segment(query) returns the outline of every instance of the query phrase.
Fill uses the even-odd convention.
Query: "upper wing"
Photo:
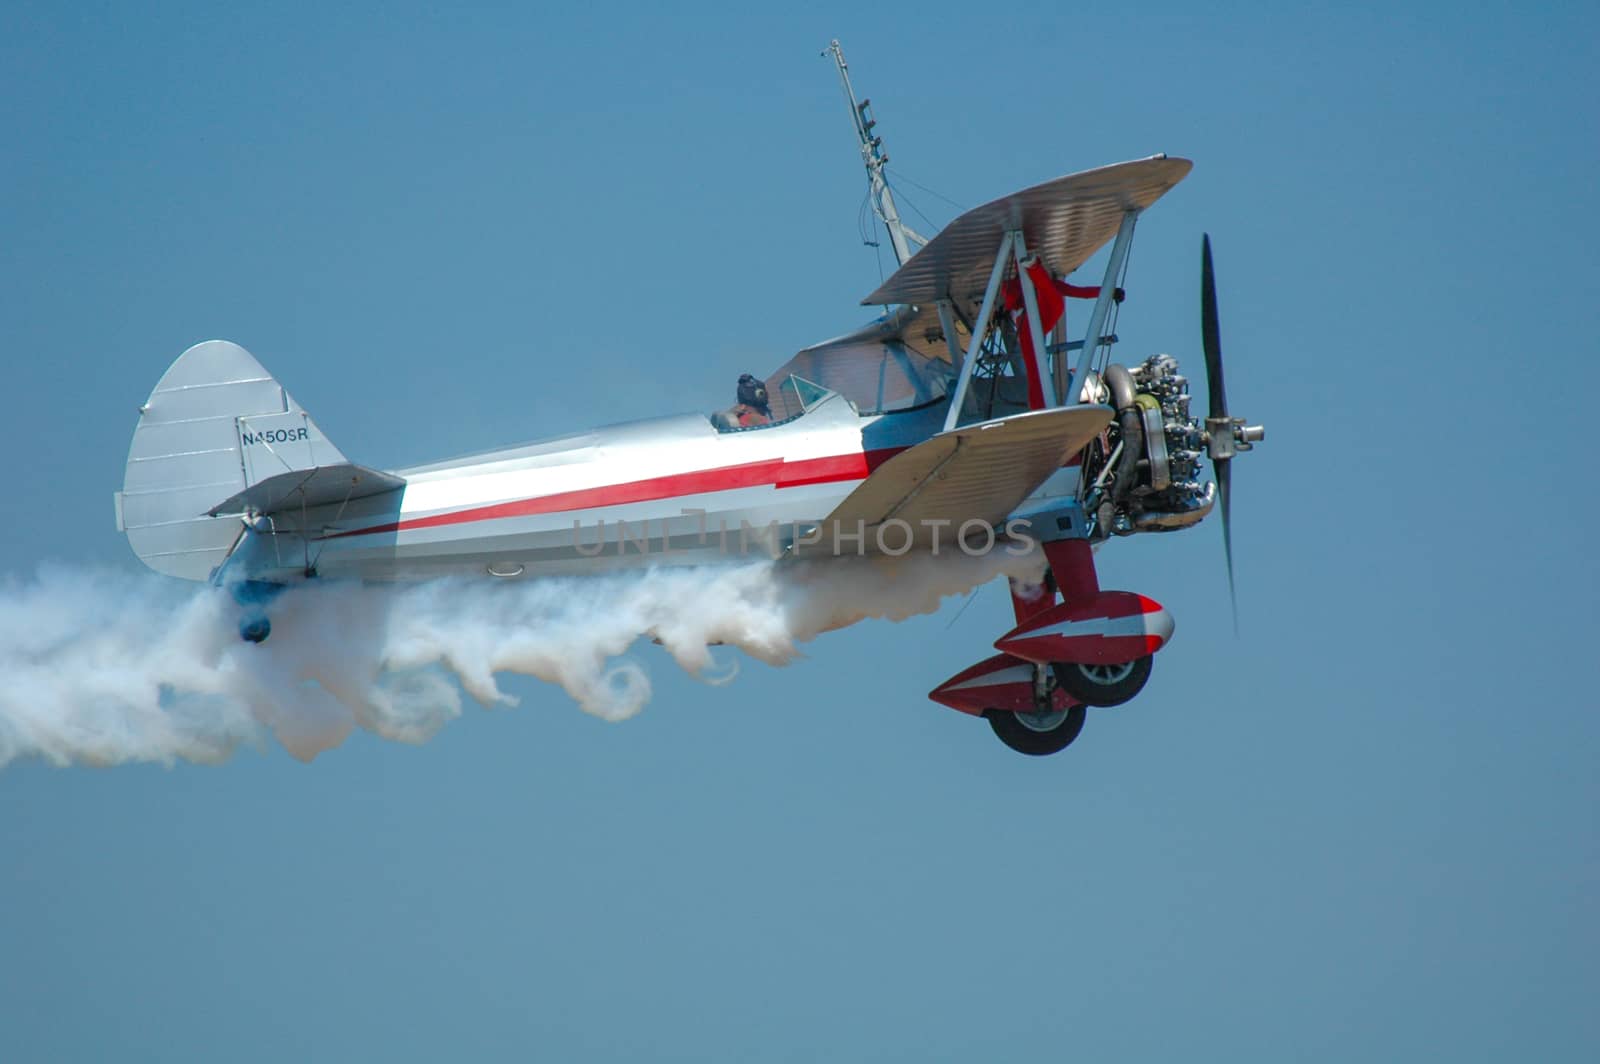
[[[949,298],[962,305],[979,301],[1004,232],[1021,228],[1030,252],[1038,254],[1052,274],[1065,277],[1083,263],[1117,233],[1124,211],[1148,207],[1185,177],[1192,167],[1191,161],[1162,155],[1061,177],[974,208],[951,222],[862,302],[866,304],[921,304]]]
[[[999,530],[1010,514],[1073,454],[1106,428],[1114,412],[1106,406],[1074,406],[1023,413],[962,427],[934,437],[893,457],[872,473],[823,522],[819,542],[803,553],[814,553],[866,532],[863,542],[868,550],[876,546],[875,528],[895,519],[909,524],[915,546],[928,546],[938,534],[947,542],[967,520],[980,520]],[[905,535],[898,533],[889,540],[897,547]]]

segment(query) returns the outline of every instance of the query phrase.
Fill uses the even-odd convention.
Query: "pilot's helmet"
[[[768,404],[768,394],[763,382],[747,372],[739,377],[737,389],[737,398],[739,403],[756,408],[766,408]]]

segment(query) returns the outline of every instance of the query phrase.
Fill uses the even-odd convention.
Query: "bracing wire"
[[[864,246],[876,246],[873,238],[876,234],[870,231],[871,225],[868,219],[870,207],[871,194],[870,190],[863,198],[859,206],[857,219],[858,229],[858,236]]]
[[[881,284],[884,279],[881,240],[874,240],[872,244]],[[873,235],[877,236],[881,221],[874,212],[872,216]],[[885,228],[885,237],[887,233]]]
[[[946,627],[947,631],[954,626],[974,600],[978,594],[982,591],[984,585],[980,585],[971,592],[965,601]]]
[[[885,172],[891,175],[898,181],[903,181],[963,212],[970,208],[949,198],[935,190],[916,181],[899,170],[890,170],[885,167]]]
[[[1131,264],[1132,250],[1132,236],[1130,232],[1130,242],[1118,274],[1113,281],[1113,287],[1126,288],[1125,282]],[[1113,302],[1105,325],[1101,335],[1116,335],[1120,316],[1121,304]],[[1091,359],[1091,365],[1098,365],[1100,371],[1104,371],[1104,364],[1110,361],[1110,345],[1100,345],[1097,338],[1091,338],[1088,342],[1095,342],[1097,350],[1096,356]]]
[[[930,231],[935,232],[942,227],[932,219],[925,213],[908,197],[903,195],[898,199],[904,203],[926,224]]]
[[[858,235],[863,245],[871,247],[873,250],[881,284],[884,278],[881,250],[881,241],[877,239],[879,222],[875,211],[871,209],[871,194],[870,189],[861,202],[857,215]]]

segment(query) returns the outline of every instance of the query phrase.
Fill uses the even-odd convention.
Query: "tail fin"
[[[229,554],[244,528],[237,518],[207,516],[216,504],[276,475],[346,463],[344,455],[325,437],[302,408],[245,349],[228,341],[212,340],[190,347],[170,366],[143,407],[129,452],[123,489],[116,497],[119,529],[125,532],[135,553],[148,567],[165,574],[204,582]]]

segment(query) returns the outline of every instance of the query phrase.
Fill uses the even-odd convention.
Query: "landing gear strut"
[[[1085,706],[1070,699],[1050,671],[1041,666],[1035,666],[1035,708],[1028,712],[988,709],[984,713],[997,737],[1007,746],[1020,753],[1036,756],[1050,755],[1064,749],[1077,738],[1086,720]]]
[[[1151,673],[1154,652],[1166,644],[1174,631],[1171,617],[1160,604],[1140,594],[1099,589],[1090,544],[1082,538],[1051,541],[1042,545],[1050,566],[1041,586],[1012,585],[1012,604],[1018,626],[994,644],[1000,653],[961,671],[929,694],[933,700],[965,713],[986,717],[997,737],[1010,749],[1032,756],[1053,754],[1072,744],[1084,726],[1088,707],[1118,706],[1131,700],[1143,690]]]

